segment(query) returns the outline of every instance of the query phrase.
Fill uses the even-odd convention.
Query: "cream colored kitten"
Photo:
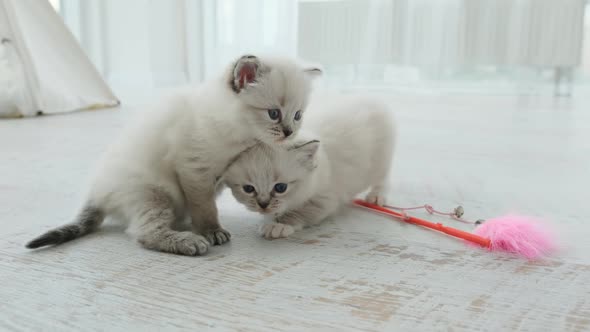
[[[176,93],[156,107],[157,112],[140,125],[107,153],[99,169],[86,204],[74,222],[46,233],[26,245],[30,248],[62,243],[94,231],[108,215],[130,222],[129,231],[144,247],[155,250],[186,255],[200,255],[206,253],[210,244],[222,244],[230,240],[230,234],[219,225],[215,200],[215,184],[232,160],[258,140],[272,145],[291,137],[298,131],[310,91],[310,78],[319,72],[316,68],[302,68],[291,60],[279,58],[258,58],[254,56],[243,56],[232,65],[226,74],[199,87]],[[177,231],[172,228],[174,224],[184,219],[187,215],[191,217],[192,231]]]
[[[391,109],[375,98],[355,96],[335,96],[327,98],[314,99],[308,107],[311,111],[306,118],[305,127],[314,138],[297,138],[294,142],[279,146],[260,143],[241,154],[224,175],[224,182],[230,187],[235,198],[249,209],[272,217],[274,221],[263,226],[261,230],[264,237],[270,239],[288,236],[306,226],[318,223],[336,212],[360,193],[369,189],[366,200],[380,205],[384,205],[394,149],[394,127]]]

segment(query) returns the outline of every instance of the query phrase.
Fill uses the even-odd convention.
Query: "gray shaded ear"
[[[315,78],[323,75],[323,71],[321,68],[313,66],[314,67],[307,67],[302,70],[306,73],[306,74],[312,78]]]
[[[261,62],[256,56],[252,55],[242,55],[236,62],[233,69],[232,74],[232,89],[237,93],[249,85],[255,85],[261,70],[262,66]]]
[[[309,169],[312,169],[316,167],[316,157],[320,144],[320,140],[312,140],[304,142],[297,143],[290,149],[295,153],[297,157],[297,161],[303,166]]]

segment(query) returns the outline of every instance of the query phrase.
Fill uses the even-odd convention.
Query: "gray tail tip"
[[[27,249],[33,249],[37,248],[54,244],[57,244],[61,242],[59,238],[53,234],[46,234],[32,240],[25,245]]]

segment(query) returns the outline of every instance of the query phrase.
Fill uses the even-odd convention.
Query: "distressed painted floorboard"
[[[59,247],[27,252],[24,243],[45,230],[69,221],[82,201],[94,163],[133,113],[141,112],[141,108],[101,111],[0,122],[0,331],[154,330],[329,331],[447,330],[452,331],[590,331],[590,204],[590,101],[579,97],[570,100],[537,97],[447,96],[399,96],[389,96],[397,116],[400,132],[390,202],[404,206],[429,203],[445,211],[462,204],[471,220],[515,212],[541,216],[551,220],[560,232],[563,248],[557,256],[533,263],[468,247],[453,239],[352,208],[321,225],[304,231],[287,240],[266,241],[255,234],[260,217],[244,210],[226,193],[219,199],[221,222],[233,235],[231,244],[212,248],[205,257],[183,257],[144,250],[130,240],[115,222],[108,222],[99,232]],[[469,230],[471,226],[416,213],[421,216]]]

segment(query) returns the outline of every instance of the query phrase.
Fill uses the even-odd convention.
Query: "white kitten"
[[[310,90],[310,78],[319,71],[315,68],[305,69],[286,59],[259,58],[248,55],[237,60],[226,74],[199,87],[180,92],[170,97],[157,107],[158,112],[143,123],[109,151],[100,167],[86,204],[74,223],[50,231],[27,244],[29,248],[61,243],[86,234],[96,229],[109,214],[130,222],[129,230],[145,248],[185,255],[200,255],[206,252],[210,244],[222,244],[230,240],[230,234],[219,225],[215,200],[215,184],[232,160],[258,140],[274,144],[298,131]],[[192,232],[173,230],[173,226],[187,216],[191,216]]]
[[[250,210],[272,216],[275,221],[262,227],[262,234],[268,239],[286,237],[308,225],[315,224],[338,211],[341,206],[348,203],[358,194],[369,189],[366,200],[380,205],[384,205],[394,146],[394,128],[391,110],[383,103],[373,98],[355,96],[349,97],[339,96],[330,98],[314,99],[308,108],[310,112],[304,127],[315,134],[316,139],[299,139],[281,146],[260,143],[241,154],[224,175],[224,181],[231,189],[234,196]]]

